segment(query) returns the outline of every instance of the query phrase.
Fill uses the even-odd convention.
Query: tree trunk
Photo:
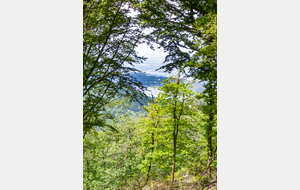
[[[173,162],[172,166],[171,179],[171,185],[173,184],[174,180],[175,165],[176,161],[176,134],[175,127],[174,125],[173,138]]]
[[[210,99],[209,103],[211,111],[210,109],[209,112],[209,118],[208,135],[208,162],[212,157],[213,148],[212,141],[212,134],[214,118],[213,106],[214,106],[213,95],[213,89],[212,82],[213,81],[209,80],[210,85],[209,88],[209,97]],[[208,166],[208,177],[211,178],[211,168],[212,167]]]
[[[146,179],[145,184],[146,185],[149,179],[150,175],[152,161],[152,157],[151,155],[150,161],[149,168],[148,166],[148,171]],[[154,149],[154,134],[152,131],[152,146],[151,151],[153,155]]]

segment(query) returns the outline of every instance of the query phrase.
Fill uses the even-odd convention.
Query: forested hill
[[[164,80],[162,79],[167,79],[168,77],[161,76],[157,75],[153,75],[145,73],[134,73],[130,75],[136,78],[142,82],[145,86],[149,87],[153,87],[160,86],[162,81]]]
[[[158,75],[154,75],[146,73],[133,73],[130,75],[136,78],[144,84],[148,89],[151,93],[151,91],[156,92],[156,96],[157,95],[158,87],[163,85],[161,83],[164,79],[168,79],[169,77],[162,76]],[[144,110],[141,108],[147,104],[147,99],[139,99],[140,103],[142,103],[142,105],[137,102],[133,102],[132,101],[131,106],[128,110],[132,111],[136,113],[144,113]],[[192,88],[191,89],[195,91],[202,92],[204,88],[203,88],[202,84],[195,82],[197,83],[192,84]],[[151,99],[151,97],[148,98]]]
[[[161,86],[161,82],[165,79],[166,79],[170,78],[168,77],[157,75],[153,75],[146,73],[133,73],[130,75],[136,78],[144,84],[145,86],[150,87],[159,88],[157,87]],[[202,92],[204,90],[203,85],[197,82],[193,84],[191,89],[195,91]]]

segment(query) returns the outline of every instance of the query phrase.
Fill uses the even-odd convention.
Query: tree
[[[214,152],[216,148],[216,141],[217,133],[216,135],[217,117],[217,14],[208,14],[203,17],[196,20],[195,25],[196,29],[203,34],[201,39],[198,39],[195,48],[199,50],[194,54],[190,62],[186,64],[190,68],[191,76],[203,82],[207,82],[204,85],[205,89],[202,94],[199,98],[203,98],[205,103],[203,107],[203,113],[208,116],[205,119],[206,136],[208,143],[208,163],[211,163],[211,159],[215,157]],[[210,165],[208,171],[210,176]]]
[[[147,171],[145,182],[143,186],[145,186],[148,182],[150,178],[150,175],[154,153],[155,144],[157,144],[157,137],[159,133],[158,129],[160,124],[162,123],[163,111],[161,106],[155,101],[153,95],[152,97],[152,101],[146,106],[144,108],[147,112],[147,117],[146,117],[140,121],[143,123],[142,129],[142,133],[141,133],[144,137],[144,143],[146,140],[146,145],[150,140],[150,146],[148,145],[146,149],[150,148],[150,150],[146,156],[144,162],[148,166]],[[151,135],[150,139],[149,137],[149,132]]]
[[[135,63],[140,63],[146,58],[138,56],[134,48],[140,43],[145,36],[139,26],[139,21],[129,13],[134,9],[131,8],[135,2],[132,0],[121,1],[113,0],[104,1],[88,0],[84,0],[83,5],[83,123],[84,137],[90,129],[97,127],[101,128],[108,126],[106,120],[112,117],[106,110],[105,107],[110,102],[121,97],[126,96],[131,98],[131,100],[136,100],[144,95],[140,92],[145,89],[144,85],[129,74],[140,71],[131,67]]]
[[[184,116],[192,115],[193,113],[190,111],[189,106],[191,103],[192,98],[194,94],[192,90],[189,89],[187,84],[180,78],[180,72],[178,72],[178,76],[176,78],[172,77],[163,81],[163,86],[159,89],[163,92],[159,94],[157,98],[157,102],[165,109],[164,113],[166,113],[167,118],[165,124],[164,124],[172,133],[171,137],[172,141],[172,155],[173,153],[172,160],[171,183],[172,185],[174,181],[174,175],[176,168],[177,149],[179,137],[188,126],[188,122]]]

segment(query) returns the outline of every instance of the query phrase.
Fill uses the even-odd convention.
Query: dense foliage
[[[143,36],[142,32],[139,27],[137,19],[129,15],[131,2],[110,0],[106,1],[84,1],[83,8],[83,108],[83,119],[84,137],[88,131],[96,126],[101,127],[107,126],[105,120],[109,114],[104,107],[110,102],[120,97],[125,96],[135,99],[142,95],[139,90],[144,90],[144,85],[129,74],[132,72],[139,72],[136,69],[126,66],[142,62],[143,58],[138,56],[134,48],[140,43]]]
[[[212,0],[120,0],[84,0],[83,5],[83,148],[83,190],[113,189],[199,189],[216,188],[217,176],[217,26],[216,1]],[[149,81],[142,83],[144,75],[134,68],[134,64],[142,63],[145,58],[137,55],[135,48],[142,43],[152,44],[156,43],[168,53],[165,60],[165,65],[157,69],[162,69],[166,72],[177,71],[177,75],[169,78],[148,76]],[[146,86],[159,86],[160,92],[157,97],[147,97],[145,93]],[[203,92],[198,92],[191,90],[191,85],[196,82],[202,82],[205,88]],[[194,78],[192,82],[187,82],[186,77]],[[150,33],[145,34],[144,29],[149,29]],[[137,106],[145,105],[142,109]]]

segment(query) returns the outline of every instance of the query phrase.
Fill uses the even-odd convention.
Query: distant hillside
[[[161,87],[161,81],[162,83],[163,79],[167,79],[168,77],[161,76],[157,75],[153,75],[145,73],[135,73],[131,75],[136,78],[141,81],[141,82],[145,84],[145,86],[149,87],[153,87],[154,89],[159,87],[160,85]],[[204,90],[204,89],[201,83],[197,83],[197,82],[192,85],[194,87],[190,88],[196,91],[201,92]]]
[[[134,73],[130,75],[136,78],[141,81],[141,82],[145,84],[145,86],[150,87],[156,87],[160,86],[162,81],[164,80],[162,79],[167,79],[168,77],[161,76],[157,75],[153,75],[145,73]]]
[[[136,78],[148,87],[148,91],[145,92],[149,99],[152,95],[157,96],[159,92],[158,87],[161,86],[161,81],[162,83],[163,79],[167,79],[170,77],[166,77],[157,75],[153,75],[145,73],[134,73],[130,75]],[[131,109],[130,107],[127,111],[136,113],[136,114],[140,113],[144,113],[144,111],[142,108],[143,106],[147,104],[148,99],[146,98],[144,99],[140,99],[141,105],[137,102],[132,102],[131,105]],[[204,90],[204,89],[200,83],[194,83],[192,89],[199,92]]]

